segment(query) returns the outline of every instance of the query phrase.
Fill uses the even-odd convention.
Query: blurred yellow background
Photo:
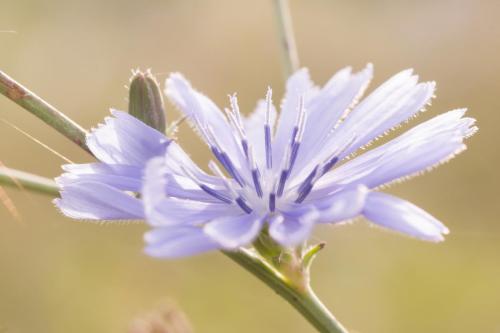
[[[335,228],[327,227],[316,229],[316,239],[329,242],[313,268],[313,285],[322,299],[353,333],[500,332],[500,229],[498,209],[500,205],[499,149],[500,99],[500,2],[496,0],[382,1],[315,0],[290,2],[302,66],[308,66],[316,82],[323,83],[337,70],[348,64],[358,69],[373,61],[376,73],[371,89],[399,70],[412,66],[422,79],[438,81],[437,98],[427,112],[411,122],[413,124],[444,111],[465,106],[478,121],[480,132],[468,142],[469,150],[451,162],[426,175],[393,187],[389,190],[425,208],[448,225],[452,232],[442,245],[425,243],[375,229],[360,221],[354,225]],[[87,128],[97,125],[112,107],[126,110],[126,85],[132,68],[151,68],[163,82],[167,72],[180,71],[217,102],[226,105],[226,94],[237,91],[242,109],[251,110],[270,84],[278,97],[283,91],[280,58],[270,1],[191,1],[5,0],[0,2],[0,30],[13,30],[17,33],[0,32],[0,68],[45,98]],[[46,197],[9,189],[8,193],[23,217],[19,223],[0,205],[0,332],[127,332],[134,318],[171,298],[185,311],[197,332],[313,332],[312,328],[292,309],[257,280],[218,253],[174,261],[153,260],[142,254],[143,225],[101,225],[79,222],[62,217]],[[62,160],[0,122],[0,161],[8,166],[52,177],[59,175]],[[9,120],[75,162],[91,161],[89,156],[22,109],[0,95],[0,118]],[[181,141],[189,142],[196,161],[206,161],[208,153],[186,126],[181,127]],[[169,121],[178,116],[168,104]]]

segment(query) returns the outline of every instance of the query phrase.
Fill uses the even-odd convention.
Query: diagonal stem
[[[0,93],[39,118],[47,124],[52,127],[85,150],[89,153],[89,150],[85,142],[86,130],[84,129],[64,114],[16,81],[0,70]]]
[[[241,249],[235,252],[221,251],[227,256],[267,285],[290,304],[321,333],[347,333],[347,331],[342,325],[321,302],[314,293],[310,285],[304,290],[295,286],[283,276],[258,256],[245,249]]]
[[[284,67],[285,80],[299,68],[299,62],[298,53],[294,36],[290,11],[288,1],[286,0],[273,0],[279,37],[279,44],[281,48]]]

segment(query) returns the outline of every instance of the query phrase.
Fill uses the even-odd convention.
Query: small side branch
[[[59,195],[59,189],[56,183],[51,179],[40,176],[17,170],[5,167],[0,167],[0,184],[27,190],[55,197]]]
[[[85,142],[87,131],[80,126],[64,114],[59,111],[53,106],[48,103],[0,70],[0,93],[39,118],[47,124],[52,127],[72,141],[88,152],[90,152]]]

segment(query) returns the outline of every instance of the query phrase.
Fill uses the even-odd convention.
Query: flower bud
[[[128,112],[133,116],[139,119],[151,127],[152,127],[163,133],[165,132],[166,125],[165,120],[165,113],[162,95],[158,82],[149,70],[142,72],[138,70],[133,72],[133,74],[130,80],[129,99],[129,103]]]

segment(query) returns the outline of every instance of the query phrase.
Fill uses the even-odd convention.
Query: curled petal
[[[281,215],[277,215],[270,220],[269,233],[274,240],[280,244],[287,247],[292,247],[298,245],[306,240],[309,236],[312,230],[314,223],[312,219],[296,219],[289,216],[287,217]]]
[[[177,226],[175,227],[164,227],[156,228],[146,233],[144,237],[147,244],[145,251],[150,256],[162,258],[178,258],[198,254],[219,248],[218,244],[205,235],[203,231],[199,227],[191,226]]]
[[[420,239],[428,241],[439,242],[444,240],[443,234],[449,234],[449,230],[440,222],[428,213],[409,202],[383,193],[375,192],[370,192],[367,198],[365,207],[363,211],[363,215],[372,222],[380,226]]]
[[[300,222],[327,223],[337,223],[352,219],[361,214],[363,210],[368,192],[368,189],[362,185],[348,187],[331,194],[310,199],[301,204],[295,204],[287,206],[284,215],[287,217]]]
[[[254,214],[244,214],[246,215],[228,216],[223,216],[216,218],[209,222],[204,227],[204,233],[207,235],[219,244],[222,248],[229,249],[233,249],[247,245],[253,241],[256,238],[262,227],[262,218]]]
[[[317,222],[320,223],[335,223],[351,219],[357,216],[362,212],[368,193],[368,187],[361,185],[345,189],[320,200],[314,204],[320,212]]]

